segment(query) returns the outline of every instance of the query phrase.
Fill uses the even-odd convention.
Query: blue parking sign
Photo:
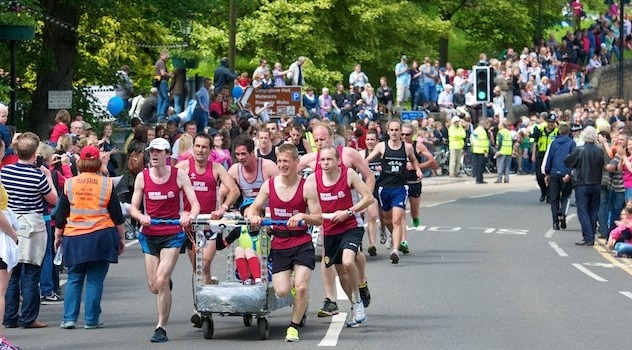
[[[300,101],[300,92],[292,92],[291,95],[291,100],[294,101]]]

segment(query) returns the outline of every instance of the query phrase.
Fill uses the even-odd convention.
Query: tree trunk
[[[443,38],[439,38],[438,45],[438,49],[440,66],[445,67],[446,62],[448,62],[448,47],[449,41],[447,37]]]
[[[47,139],[50,128],[53,124],[57,110],[48,110],[48,90],[72,90],[74,65],[77,54],[78,39],[77,32],[46,20],[43,30],[43,58],[37,67],[37,85],[32,98],[32,108],[29,120],[30,130],[34,131],[43,139]],[[80,9],[71,5],[71,2],[54,0],[47,0],[43,2],[45,13],[56,19],[62,21],[77,29],[80,16]]]

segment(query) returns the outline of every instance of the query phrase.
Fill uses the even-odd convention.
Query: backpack
[[[143,170],[144,166],[144,152],[137,152],[135,149],[130,155],[128,159],[127,167],[129,172],[132,174],[137,174],[141,172]]]

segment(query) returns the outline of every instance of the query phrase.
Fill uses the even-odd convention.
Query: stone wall
[[[611,98],[619,98],[619,62],[614,63],[614,64],[599,68],[593,72],[589,78],[590,82],[590,88],[582,90],[583,96],[582,102],[598,99],[602,97]],[[551,97],[550,102],[553,109],[558,108],[562,110],[571,109],[579,102],[577,95],[565,94]],[[632,60],[626,60],[624,64],[624,92],[623,96],[625,100],[632,98],[632,77],[629,72],[632,68]],[[508,118],[513,122],[518,118],[528,114],[528,110],[526,106],[522,105],[513,108],[509,108]],[[508,83],[504,82],[498,82],[508,98],[506,100],[506,105],[511,106],[511,94]]]

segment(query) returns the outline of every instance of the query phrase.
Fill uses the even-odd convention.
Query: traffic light
[[[486,66],[474,66],[474,85],[476,100],[478,102],[490,102],[493,88],[492,83],[491,71],[490,67]]]

